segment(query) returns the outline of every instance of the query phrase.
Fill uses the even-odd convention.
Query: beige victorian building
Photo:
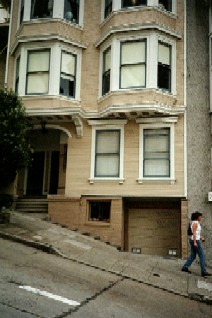
[[[25,171],[19,172],[16,193],[19,197],[39,198],[46,197],[48,201],[48,212],[51,220],[99,237],[123,250],[146,254],[183,257],[187,254],[187,201],[185,88],[184,1],[148,0],[13,0],[10,16],[8,61],[6,79],[7,86],[12,88],[21,96],[31,123],[30,142],[34,150],[32,165]]]

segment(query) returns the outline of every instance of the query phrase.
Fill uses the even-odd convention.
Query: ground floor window
[[[89,218],[88,216],[89,221],[97,221],[110,223],[110,218],[111,202],[109,201],[90,201],[89,204]]]

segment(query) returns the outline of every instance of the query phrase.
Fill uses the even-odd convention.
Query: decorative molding
[[[74,115],[73,117],[72,115],[72,118],[74,122],[76,129],[78,139],[79,138],[83,137],[83,124],[82,119],[78,116]]]
[[[176,123],[178,119],[178,117],[158,117],[156,118],[153,117],[149,118],[140,118],[136,119],[136,123],[141,124],[147,124],[158,123],[156,124],[161,123]]]
[[[65,44],[71,45],[75,47],[77,47],[81,49],[86,49],[88,45],[75,40],[70,38],[60,36],[56,34],[44,34],[41,36],[37,36],[37,35],[32,37],[26,36],[18,36],[17,39],[12,46],[10,51],[12,55],[13,55],[17,48],[20,43],[22,44],[26,44],[25,43],[29,45],[29,43],[37,42],[56,41],[61,42]]]
[[[182,39],[183,35],[182,34],[177,32],[173,29],[169,28],[162,24],[160,24],[149,22],[150,23],[138,24],[139,23],[131,24],[125,24],[117,26],[113,26],[109,28],[109,31],[102,35],[96,43],[95,46],[98,47],[104,42],[112,35],[119,33],[129,32],[136,31],[149,31],[153,30],[155,33],[155,30],[166,34],[178,39]]]
[[[123,125],[127,124],[127,120],[119,119],[112,119],[104,120],[100,120],[96,119],[98,120],[88,120],[88,124],[92,126],[97,126],[114,125]]]

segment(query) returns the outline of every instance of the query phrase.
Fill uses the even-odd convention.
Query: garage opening
[[[170,256],[181,257],[181,203],[180,199],[144,199],[140,200],[128,199],[125,202],[125,250],[135,253],[140,253],[148,255]]]

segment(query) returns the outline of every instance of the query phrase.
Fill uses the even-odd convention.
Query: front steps
[[[16,211],[30,213],[48,213],[48,202],[47,198],[18,198],[16,202]]]

